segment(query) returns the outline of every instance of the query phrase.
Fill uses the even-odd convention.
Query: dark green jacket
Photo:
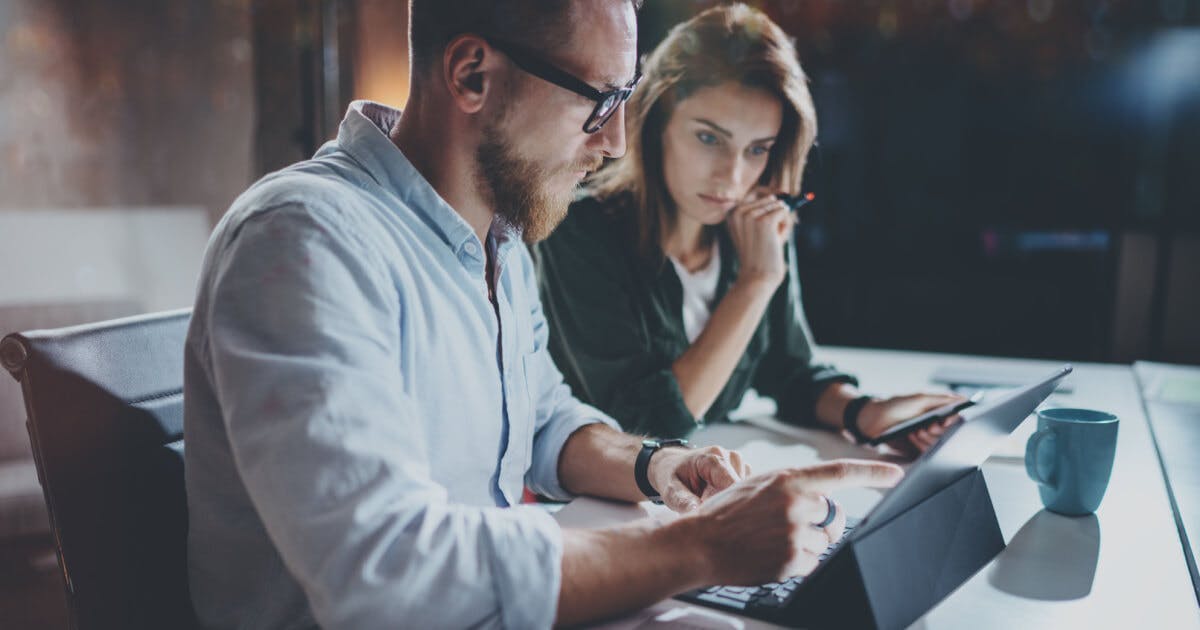
[[[624,200],[606,203],[585,199],[573,204],[565,221],[549,238],[533,248],[543,304],[550,327],[550,352],[576,396],[615,417],[627,431],[662,437],[686,437],[699,426],[685,405],[671,365],[689,346],[682,319],[682,287],[672,265],[664,256],[652,261],[638,255],[632,211]],[[727,383],[703,418],[704,423],[724,421],[750,387],[777,401],[779,418],[799,424],[814,424],[815,401],[824,388],[834,382],[857,383],[853,377],[812,361],[813,344],[802,307],[795,258],[788,246],[789,276],[773,297],[767,311]],[[719,302],[737,276],[737,252],[724,229],[718,232],[723,252],[716,295]]]

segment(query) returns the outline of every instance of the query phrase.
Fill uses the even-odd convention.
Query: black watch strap
[[[652,502],[659,505],[664,503],[659,493],[650,483],[648,477],[648,469],[651,456],[662,448],[674,446],[686,447],[688,443],[686,439],[679,439],[657,440],[647,439],[642,442],[643,446],[636,459],[634,472],[635,480],[640,491]]]
[[[843,416],[843,427],[854,439],[857,444],[866,444],[870,440],[860,429],[858,425],[858,418],[864,405],[876,399],[869,395],[864,395],[850,401],[845,408]]]

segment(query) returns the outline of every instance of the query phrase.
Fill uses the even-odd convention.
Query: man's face
[[[476,156],[481,183],[491,193],[498,218],[521,230],[525,241],[531,243],[545,239],[562,220],[581,180],[602,165],[604,157],[620,157],[625,151],[624,104],[602,129],[590,135],[581,130],[595,106],[595,102],[558,86],[523,72],[510,62],[507,85],[501,86],[501,100],[490,112]],[[636,71],[636,17],[630,2],[611,0],[604,2],[574,3],[572,43],[558,51],[541,51],[546,60],[604,92],[627,84]]]

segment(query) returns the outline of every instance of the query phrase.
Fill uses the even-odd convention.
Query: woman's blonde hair
[[[629,193],[636,214],[639,251],[648,256],[655,252],[676,211],[663,177],[662,134],[676,106],[700,88],[731,82],[765,90],[779,97],[783,104],[783,123],[759,183],[790,194],[799,194],[806,158],[816,136],[815,108],[794,45],[784,31],[762,12],[740,3],[711,8],[674,27],[646,61],[643,81],[626,105],[627,154],[595,174],[585,191],[601,200]]]

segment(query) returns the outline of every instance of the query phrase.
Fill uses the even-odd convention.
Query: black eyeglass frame
[[[599,131],[612,117],[624,102],[628,100],[643,78],[639,67],[633,79],[627,85],[608,91],[601,91],[574,75],[543,59],[539,54],[523,46],[493,38],[485,38],[489,44],[509,57],[515,65],[529,74],[594,101],[596,105],[588,119],[583,123],[583,132],[590,134]]]

